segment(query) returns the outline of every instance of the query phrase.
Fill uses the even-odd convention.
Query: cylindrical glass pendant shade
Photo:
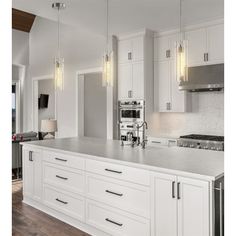
[[[55,64],[54,73],[55,85],[55,89],[58,90],[63,90],[64,88],[64,59],[62,58],[55,58]]]
[[[107,54],[109,53],[106,53],[103,58],[103,70],[102,81],[102,85],[105,87],[112,87],[113,85],[113,53]]]
[[[185,40],[183,40],[176,43],[176,77],[178,82],[183,82],[188,80],[188,75],[187,58],[187,41]]]

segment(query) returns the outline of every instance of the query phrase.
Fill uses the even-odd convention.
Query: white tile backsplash
[[[192,111],[187,113],[155,113],[153,114],[150,122],[148,134],[154,136],[171,136],[175,137],[192,133],[199,134],[220,135],[224,135],[224,92],[204,92],[202,93],[193,93],[189,96],[192,96]]]

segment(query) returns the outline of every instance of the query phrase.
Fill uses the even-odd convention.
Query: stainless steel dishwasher
[[[214,189],[214,198],[215,196],[214,202],[215,220],[215,236],[224,236],[224,177],[221,177],[221,178],[216,181],[215,180]]]

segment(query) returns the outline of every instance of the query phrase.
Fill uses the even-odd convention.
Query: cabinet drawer
[[[64,166],[79,169],[84,170],[85,168],[85,161],[83,158],[76,156],[68,155],[56,152],[46,151],[43,153],[43,157],[44,161],[50,162],[53,163]]]
[[[76,220],[84,221],[85,219],[85,199],[77,194],[76,196],[69,194],[65,193],[54,188],[50,187],[46,184],[44,187],[44,204],[48,206],[71,217],[78,219]]]
[[[139,215],[143,217],[150,218],[150,193],[149,187],[139,185],[122,181],[116,180],[109,178],[92,174],[87,174],[86,178],[86,182],[87,196],[95,200],[102,202],[129,212],[135,214]]]
[[[100,204],[94,201],[87,200],[87,212],[86,223],[89,224],[114,236],[150,236],[150,224],[149,220],[126,213],[122,211],[115,210],[112,208],[102,204]]]
[[[86,170],[90,172],[95,173],[106,176],[131,182],[144,185],[150,185],[150,176],[148,172],[144,170],[138,169],[131,167],[104,162],[97,161],[91,160],[86,160]]]
[[[84,193],[84,189],[85,177],[84,171],[66,168],[59,165],[52,164],[50,163],[44,162],[43,169],[44,183],[46,183],[62,189],[82,194]]]

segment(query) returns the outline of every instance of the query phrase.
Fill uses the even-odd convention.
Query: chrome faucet
[[[147,140],[146,139],[146,131],[148,128],[147,122],[145,121],[140,125],[137,124],[137,145],[138,147],[141,143],[142,148],[145,149],[146,144]],[[142,128],[143,126],[142,135],[142,142],[140,143],[139,133],[139,129]]]

